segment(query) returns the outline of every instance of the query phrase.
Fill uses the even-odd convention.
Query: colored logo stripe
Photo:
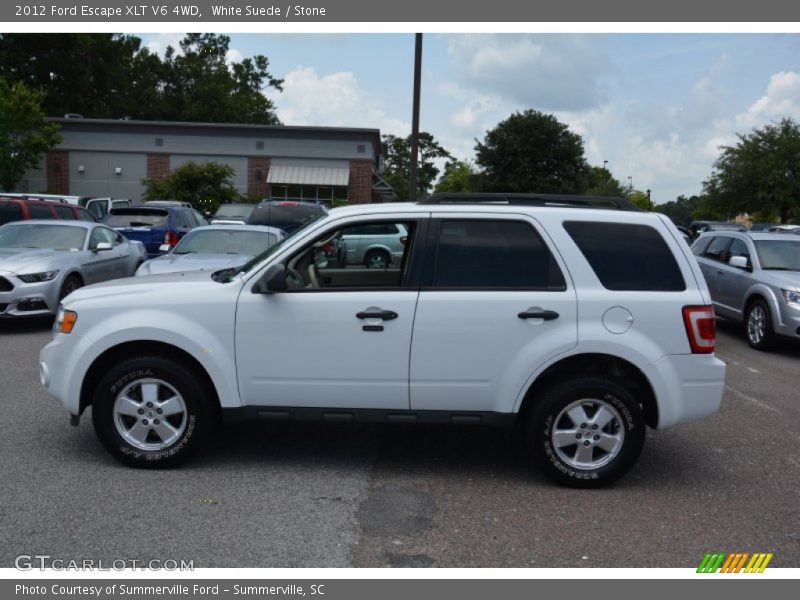
[[[744,567],[744,573],[763,573],[769,563],[773,557],[773,553],[733,553],[729,554],[717,552],[705,554],[703,559],[698,567],[696,572],[701,573],[713,573],[718,571],[721,573],[740,573]]]

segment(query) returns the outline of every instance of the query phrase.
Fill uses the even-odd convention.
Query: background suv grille
[[[11,291],[14,287],[12,283],[7,279],[2,277],[0,277],[0,292]]]

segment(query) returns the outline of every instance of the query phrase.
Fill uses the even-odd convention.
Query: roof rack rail
[[[450,193],[442,192],[433,194],[426,199],[417,203],[421,205],[502,204],[509,205],[565,207],[578,208],[598,208],[627,211],[640,211],[644,210],[624,198],[580,195],[545,194],[525,193]]]

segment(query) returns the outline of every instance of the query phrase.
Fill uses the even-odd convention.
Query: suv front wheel
[[[115,458],[130,466],[149,468],[169,467],[182,462],[201,448],[212,430],[214,417],[213,404],[195,372],[180,362],[158,356],[143,356],[128,359],[111,368],[98,384],[94,394],[92,417],[95,430],[102,443]]]
[[[622,476],[634,465],[643,447],[645,436],[645,423],[641,408],[628,390],[608,379],[587,377],[555,385],[549,389],[530,411],[527,426],[527,438],[536,460],[550,478],[559,483],[574,487],[600,487],[610,483]]]

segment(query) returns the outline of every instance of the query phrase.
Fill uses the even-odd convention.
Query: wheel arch
[[[652,428],[656,428],[659,420],[658,407],[654,390],[649,380],[639,367],[627,360],[613,355],[598,353],[585,353],[567,357],[551,365],[535,378],[526,391],[518,413],[522,421],[546,390],[559,381],[584,376],[605,377],[626,388],[632,393],[641,406],[646,424]]]
[[[110,366],[121,359],[139,355],[154,355],[179,361],[192,370],[201,378],[203,386],[211,393],[216,409],[220,410],[220,400],[219,393],[212,379],[201,363],[188,352],[178,347],[168,343],[150,340],[139,340],[122,343],[111,347],[102,352],[92,363],[85,374],[81,385],[79,407],[79,415],[83,412],[86,407],[92,405],[95,388]]]

